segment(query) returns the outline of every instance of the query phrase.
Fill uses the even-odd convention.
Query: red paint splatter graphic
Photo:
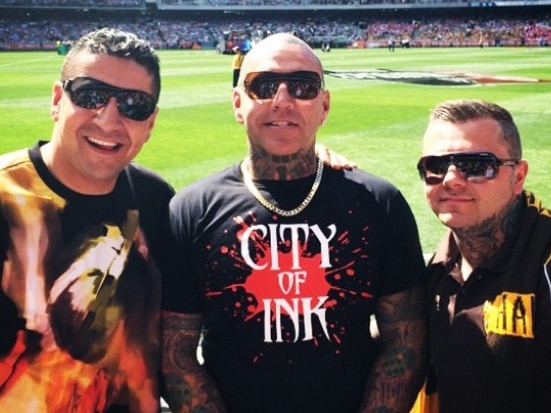
[[[325,279],[324,273],[320,274],[319,266],[320,262],[319,255],[312,257],[307,257],[301,260],[302,269],[297,271],[274,271],[266,269],[262,270],[253,270],[244,285],[247,291],[256,297],[259,303],[258,309],[256,307],[255,314],[264,311],[262,303],[268,301],[273,302],[274,299],[289,299],[300,297],[312,297],[327,296],[331,286]],[[279,262],[282,268],[290,268],[290,264],[292,259],[290,252],[278,254]],[[303,310],[298,310],[301,314]]]
[[[321,339],[339,346],[346,331],[343,320],[329,322],[326,311],[339,308],[339,304],[364,301],[371,297],[369,283],[356,277],[355,264],[357,260],[366,260],[365,251],[361,248],[350,251],[350,239],[348,231],[337,235],[336,225],[321,226],[304,224],[281,224],[276,222],[265,225],[256,224],[255,216],[250,216],[250,223],[241,217],[233,219],[239,225],[236,244],[219,248],[221,253],[232,258],[235,267],[246,273],[244,281],[225,286],[224,292],[231,291],[235,298],[229,311],[236,317],[242,316],[245,322],[262,323],[265,343],[311,341],[317,346]],[[206,295],[213,297],[221,295],[222,291],[211,291]],[[211,263],[212,267],[218,267],[217,263]],[[346,259],[341,255],[346,251]]]

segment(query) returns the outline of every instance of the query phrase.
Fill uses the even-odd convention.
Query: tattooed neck
[[[312,175],[316,172],[317,160],[314,149],[314,146],[305,151],[283,156],[271,154],[259,148],[252,148],[249,153],[251,173],[255,179],[283,180],[289,180],[301,178]]]
[[[463,259],[467,261],[474,268],[478,267],[481,263],[492,257],[504,243],[507,237],[510,236],[518,221],[522,205],[522,197],[516,197],[497,214],[489,218],[477,225],[467,228],[453,229],[454,235]]]

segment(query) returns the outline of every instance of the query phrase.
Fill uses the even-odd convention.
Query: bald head
[[[248,73],[253,72],[269,71],[274,72],[289,72],[305,70],[315,71],[323,78],[323,71],[321,63],[314,51],[309,47],[307,43],[295,36],[289,33],[278,33],[267,37],[255,45],[247,54],[245,58],[241,69],[239,83],[243,85],[243,80]]]
[[[264,158],[274,155],[280,160],[274,161],[274,166],[281,161],[281,156],[297,156],[301,159],[308,159],[308,174],[315,171],[316,159],[314,151],[316,132],[328,116],[330,105],[330,95],[328,90],[324,89],[322,66],[320,60],[311,48],[302,40],[288,33],[279,33],[266,38],[254,46],[246,55],[241,70],[239,85],[234,89],[232,99],[234,112],[237,122],[242,123],[245,127],[253,158]]]

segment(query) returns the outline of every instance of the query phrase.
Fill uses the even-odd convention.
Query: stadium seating
[[[234,31],[248,34],[252,41],[269,33],[285,31],[294,32],[315,47],[327,44],[332,48],[386,47],[389,40],[394,39],[397,45],[406,45],[410,47],[447,47],[548,46],[551,41],[551,24],[548,17],[551,6],[551,0],[538,0],[537,4],[549,2],[548,6],[531,6],[530,0],[522,0],[523,7],[513,7],[517,2],[513,0],[496,3],[466,2],[467,0],[183,0],[75,0],[0,0],[0,50],[56,50],[56,45],[70,43],[86,32],[102,26],[116,26],[134,32],[148,39],[157,49],[213,49],[223,53],[228,34]]]

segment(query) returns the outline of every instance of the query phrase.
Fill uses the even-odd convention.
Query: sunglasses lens
[[[435,157],[428,157],[425,161],[423,166],[426,173],[429,173],[435,175],[441,175],[446,173],[449,167],[450,163],[450,158],[445,156],[441,157],[433,156]]]
[[[306,100],[315,99],[313,98],[317,97],[320,91],[320,86],[319,82],[311,79],[298,79],[296,80],[292,80],[287,82],[289,92],[294,98]]]
[[[461,160],[459,159],[454,163],[463,177],[471,181],[478,181],[478,182],[493,178],[495,177],[498,165],[494,164],[488,159],[469,159]]]
[[[92,109],[99,109],[107,104],[111,95],[110,91],[102,89],[99,89],[83,87],[75,90],[71,93],[71,98],[74,103],[79,106],[83,108]]]
[[[74,104],[80,107],[88,109],[99,109],[106,105],[112,97],[116,98],[119,112],[124,116],[131,119],[141,121],[149,118],[154,111],[156,106],[155,99],[147,93],[141,91],[121,89],[113,87],[93,79],[83,78],[77,78],[73,80],[64,82],[64,87],[68,92]],[[79,83],[83,84],[80,87]]]
[[[266,79],[254,79],[251,83],[248,89],[249,96],[255,99],[272,99],[275,95],[279,87],[280,82],[274,80]]]
[[[154,99],[149,95],[143,92],[137,91],[130,91],[126,92],[122,92],[117,95],[117,102],[120,113],[129,118],[140,121],[149,118],[154,111],[155,105]]]
[[[442,182],[450,164],[450,158],[446,156],[429,156],[421,159],[418,165],[418,169],[420,173],[422,178],[426,183],[430,185],[434,185],[438,184]]]
[[[273,99],[277,93],[281,84],[286,84],[289,93],[293,98],[303,100],[310,100],[316,98],[319,94],[321,90],[321,80],[319,76],[316,72],[275,73],[271,72],[259,72],[255,73],[249,73],[245,81],[245,89],[249,97],[260,100]]]

